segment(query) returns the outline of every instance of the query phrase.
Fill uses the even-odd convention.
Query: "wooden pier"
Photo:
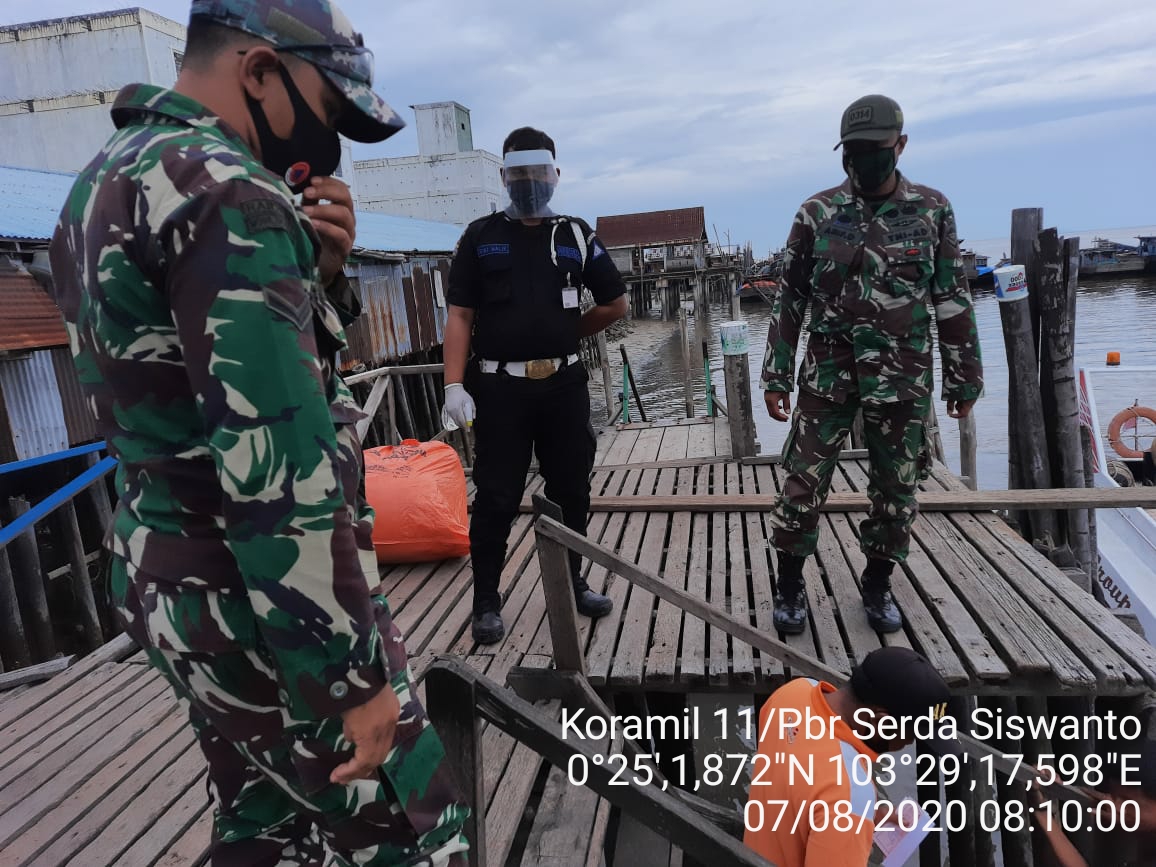
[[[905,618],[904,632],[882,637],[867,626],[856,584],[865,562],[856,541],[861,512],[833,511],[823,514],[818,556],[808,561],[807,583],[812,619],[806,634],[785,639],[791,649],[846,675],[854,662],[883,643],[910,646],[926,655],[960,695],[988,700],[1143,696],[1156,688],[1156,651],[989,511],[925,512],[917,518],[910,558],[894,578],[894,591]],[[211,820],[203,762],[169,688],[123,638],[43,683],[0,694],[0,860],[6,865],[180,865],[200,863],[209,844]],[[734,496],[735,509],[595,510],[587,538],[716,609],[772,637],[773,554],[766,508],[738,508],[746,496],[770,497],[782,484],[779,466],[730,460],[730,435],[724,420],[688,419],[677,423],[612,427],[602,431],[592,486],[595,498]],[[599,565],[589,566],[589,585],[615,600],[613,614],[594,623],[578,617],[578,635],[590,682],[609,705],[626,696],[711,692],[741,694],[758,701],[794,673],[780,661]],[[499,645],[476,646],[470,637],[471,573],[468,559],[384,568],[381,581],[419,677],[440,657],[455,657],[498,685],[515,669],[551,668],[555,654],[532,516],[516,518],[502,584],[507,635]],[[486,863],[600,865],[612,805],[590,789],[573,786],[535,750],[489,724],[481,734]],[[854,456],[840,462],[833,491],[852,494],[866,489],[866,467]],[[939,464],[924,491],[967,490]],[[672,846],[662,863],[681,864],[682,853]],[[557,700],[537,705],[546,715],[557,714]],[[528,494],[540,490],[541,479],[529,479]]]

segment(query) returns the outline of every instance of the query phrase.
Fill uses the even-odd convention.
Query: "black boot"
[[[775,594],[773,601],[773,621],[776,629],[786,634],[800,634],[806,630],[808,607],[802,570],[806,558],[779,552]]]
[[[880,558],[870,558],[861,580],[861,595],[865,612],[870,626],[878,632],[885,633],[894,633],[902,628],[903,620],[890,590],[890,576],[894,566],[892,561]]]
[[[610,613],[613,609],[613,602],[609,597],[597,593],[592,590],[587,588],[580,590],[576,589],[575,600],[578,613],[594,619],[602,617]]]
[[[500,641],[505,635],[505,627],[500,614],[501,600],[499,595],[487,593],[475,594],[472,622],[472,635],[475,642],[485,645],[494,644]]]

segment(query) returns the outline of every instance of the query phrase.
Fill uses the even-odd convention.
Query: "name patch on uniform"
[[[482,257],[497,255],[508,255],[510,250],[510,244],[502,244],[495,243],[491,244],[485,244],[477,246],[477,256]]]
[[[580,251],[576,248],[559,245],[556,248],[557,255],[563,258],[567,258],[579,263],[582,263],[582,257]]]
[[[898,244],[906,242],[928,238],[930,237],[930,232],[926,226],[921,227],[891,232],[885,236],[885,243],[888,245]]]
[[[279,229],[288,230],[294,225],[295,219],[285,205],[271,199],[246,200],[240,203],[240,208],[245,224],[246,230],[250,233]]]
[[[863,233],[856,229],[843,228],[835,225],[829,225],[822,228],[819,233],[823,237],[835,238],[853,245],[858,245],[863,238]]]

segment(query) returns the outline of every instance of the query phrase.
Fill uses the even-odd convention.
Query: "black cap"
[[[850,684],[860,704],[878,706],[897,719],[905,717],[926,717],[930,712],[937,722],[949,714],[950,689],[942,677],[924,656],[908,648],[897,646],[889,646],[872,651],[852,670]],[[958,740],[937,736],[920,742],[940,755],[959,755],[964,751]]]
[[[859,98],[845,109],[841,120],[840,140],[835,149],[850,141],[885,141],[892,135],[903,131],[903,112],[896,101],[883,95],[873,94]]]

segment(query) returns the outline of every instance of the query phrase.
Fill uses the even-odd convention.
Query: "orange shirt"
[[[868,775],[878,755],[854,735],[846,721],[836,717],[825,697],[836,688],[828,683],[800,677],[777,689],[760,710],[757,754],[753,765],[744,844],[779,867],[866,867],[871,852],[874,829],[874,807],[877,797]],[[851,816],[837,822],[836,816]],[[752,830],[761,821],[762,829]]]

